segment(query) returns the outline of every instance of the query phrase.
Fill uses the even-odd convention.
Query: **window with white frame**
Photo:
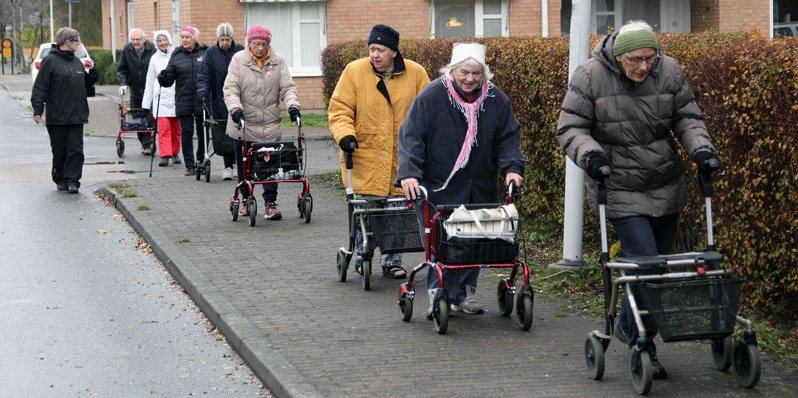
[[[431,0],[432,37],[450,38],[481,37],[509,36],[508,21],[509,7],[508,0]]]
[[[268,27],[272,33],[271,47],[285,58],[292,76],[321,76],[320,58],[322,49],[327,45],[325,16],[326,10],[326,1],[282,1],[277,2],[251,3],[247,4],[246,19],[247,27],[258,24]]]

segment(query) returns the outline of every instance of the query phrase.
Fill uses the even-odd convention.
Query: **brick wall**
[[[720,14],[717,7],[715,7],[716,0],[691,0],[691,31],[696,32],[711,30],[719,30],[719,16]]]
[[[541,0],[512,0],[509,4],[509,32],[511,36],[542,36],[542,7]],[[560,36],[560,0],[548,0],[548,35],[551,37],[556,36]]]
[[[328,0],[326,9],[328,30],[327,35],[328,45],[358,39],[366,39],[375,24],[386,24],[397,30],[400,34],[400,38],[428,38],[430,34],[430,5],[429,0],[406,0],[400,3],[395,3],[389,7],[375,5],[375,0]]]
[[[768,32],[770,28],[770,0],[691,0],[691,30],[695,32],[709,30],[723,32],[758,30],[764,33]]]

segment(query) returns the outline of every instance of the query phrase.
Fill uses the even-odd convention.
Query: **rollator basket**
[[[253,153],[254,157],[252,174],[255,181],[261,181],[275,179],[283,179],[287,176],[276,176],[280,172],[285,173],[291,171],[301,171],[301,166],[297,147],[291,142],[278,142],[274,143],[256,144],[261,148],[257,151]]]
[[[463,207],[455,210],[447,217],[436,217],[437,240],[436,245],[436,254],[448,264],[456,265],[461,264],[511,263],[518,254],[518,245],[515,239],[516,229],[518,222],[518,215],[514,205],[506,205],[493,209],[483,209],[467,210]]]
[[[735,325],[742,280],[735,278],[712,278],[659,284],[651,283],[640,283],[643,298],[665,342],[711,339],[722,339],[732,334]]]
[[[410,209],[405,211],[395,211],[383,213],[369,213],[368,220],[375,240],[382,254],[409,252],[418,251],[423,251],[424,247],[421,241],[420,233],[417,218],[414,210]]]

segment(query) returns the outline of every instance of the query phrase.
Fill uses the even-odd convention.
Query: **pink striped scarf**
[[[476,145],[477,127],[477,116],[487,95],[489,86],[487,81],[483,81],[479,97],[474,102],[469,103],[461,99],[461,98],[454,88],[453,83],[448,74],[444,74],[443,78],[448,91],[449,98],[453,105],[461,111],[465,115],[468,126],[466,136],[454,166],[443,186],[433,191],[435,192],[440,191],[446,188],[451,179],[458,170],[464,168],[468,163],[472,147]]]

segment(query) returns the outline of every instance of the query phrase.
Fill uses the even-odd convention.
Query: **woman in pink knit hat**
[[[251,142],[272,142],[281,140],[281,114],[280,101],[284,104],[292,120],[301,117],[296,85],[290,74],[284,57],[273,50],[270,46],[272,35],[267,27],[260,25],[252,25],[247,34],[247,50],[236,53],[231,60],[223,90],[225,100],[231,119],[227,125],[227,134],[239,140],[243,138]],[[281,218],[281,213],[276,207],[277,183],[262,184],[266,219],[277,220]],[[246,200],[252,193],[248,191],[247,184],[241,184],[244,176],[241,143],[236,146],[236,157],[239,183],[242,196],[240,214],[247,215]],[[244,132],[239,131],[236,127],[241,119],[246,120]]]

